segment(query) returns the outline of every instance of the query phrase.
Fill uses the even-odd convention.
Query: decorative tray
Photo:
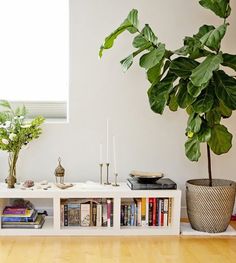
[[[153,183],[155,182],[164,176],[164,174],[160,172],[149,172],[137,171],[135,170],[130,172],[130,176],[137,179],[140,183],[148,183],[153,182]]]

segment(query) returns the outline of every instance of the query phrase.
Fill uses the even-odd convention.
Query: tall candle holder
[[[107,163],[106,164],[106,182],[103,184],[108,185],[112,184],[109,182],[109,165],[111,164]]]
[[[103,169],[103,163],[101,163],[99,164],[100,168],[100,184],[104,183],[102,182],[103,180],[102,181]]]
[[[118,173],[115,173],[115,180],[114,184],[111,185],[115,187],[121,186],[117,183]]]

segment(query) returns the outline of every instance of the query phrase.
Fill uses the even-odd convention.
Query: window
[[[0,47],[0,85],[1,89],[0,98],[25,104],[33,114],[42,114],[46,117],[59,118],[66,118],[66,103],[68,99],[69,75],[69,0],[0,0],[0,32],[1,36]]]

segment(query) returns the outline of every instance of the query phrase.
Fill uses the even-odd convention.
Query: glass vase
[[[8,188],[13,188],[16,186],[14,186],[16,182],[16,167],[18,156],[18,152],[9,152],[8,160],[9,168],[9,173],[7,178],[7,182]]]

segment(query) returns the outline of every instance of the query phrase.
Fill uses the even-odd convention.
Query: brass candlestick
[[[115,173],[115,180],[114,184],[111,185],[114,186],[116,186],[114,187],[120,186],[117,182],[118,174],[119,173]]]
[[[100,184],[104,183],[102,182],[103,180],[102,181],[102,176],[103,164],[101,163],[99,164],[100,168]]]
[[[106,163],[106,182],[103,184],[108,185],[112,184],[109,182],[109,163]]]

